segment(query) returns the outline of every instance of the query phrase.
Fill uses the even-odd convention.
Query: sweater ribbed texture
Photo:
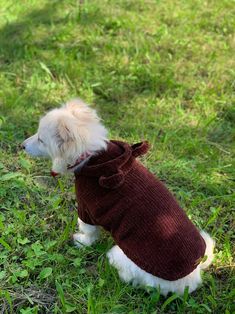
[[[89,161],[79,172],[75,173],[75,184],[78,203],[78,215],[83,222],[90,224],[99,225],[111,233],[115,241],[128,257],[142,269],[160,278],[172,281],[182,278],[192,272],[200,262],[205,253],[205,243],[198,230],[188,218],[166,186],[144,167],[136,158],[146,153],[149,147],[147,141],[130,146],[126,143],[118,141],[109,141],[107,150],[101,152],[95,156],[91,157]]]

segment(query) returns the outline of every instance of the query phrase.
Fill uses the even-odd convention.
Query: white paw
[[[75,245],[80,248],[84,246],[89,246],[93,244],[97,239],[98,238],[98,234],[97,233],[91,234],[76,233],[72,235],[74,236],[73,237],[74,243]]]
[[[80,248],[81,247],[89,245],[89,236],[84,235],[86,234],[79,233],[75,233],[74,235],[73,233],[73,237],[74,243],[75,245]]]

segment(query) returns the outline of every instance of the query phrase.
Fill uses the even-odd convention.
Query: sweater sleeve
[[[96,224],[94,223],[93,223],[91,218],[86,207],[86,206],[83,201],[79,201],[77,209],[79,218],[85,223],[87,224],[94,225]]]

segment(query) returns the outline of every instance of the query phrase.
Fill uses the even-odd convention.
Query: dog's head
[[[52,159],[52,171],[58,173],[66,173],[68,165],[72,165],[81,155],[88,152],[93,153],[106,147],[106,130],[100,121],[95,111],[79,99],[77,99],[69,102],[60,108],[51,110],[40,121],[37,133],[25,140],[22,144],[22,146],[29,155],[36,157],[48,157]]]

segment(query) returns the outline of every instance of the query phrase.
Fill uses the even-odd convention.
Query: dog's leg
[[[73,237],[74,243],[77,247],[88,246],[92,245],[98,238],[99,237],[99,233],[100,231],[98,226],[96,226],[84,223],[82,220],[78,218],[79,232],[74,234]]]

